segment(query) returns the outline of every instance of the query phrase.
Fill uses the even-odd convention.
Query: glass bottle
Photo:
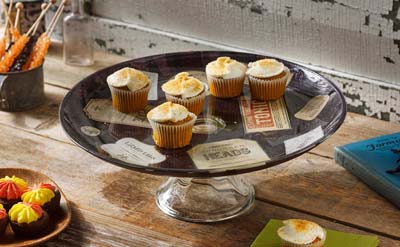
[[[89,17],[85,14],[84,9],[84,0],[72,0],[71,2],[72,12],[66,16],[63,21],[63,56],[65,64],[80,66],[88,66],[94,64],[93,53],[93,42],[90,21]]]

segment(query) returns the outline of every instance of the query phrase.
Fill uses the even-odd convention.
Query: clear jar
[[[90,21],[89,17],[85,14],[84,9],[84,0],[72,0],[71,2],[72,12],[66,16],[63,21],[63,57],[66,64],[78,66],[88,66],[94,64],[93,53],[93,40]]]

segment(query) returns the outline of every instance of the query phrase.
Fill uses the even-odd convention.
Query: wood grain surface
[[[339,145],[384,134],[400,131],[400,125],[382,121],[355,114],[349,113],[344,124],[339,131],[312,151],[296,159],[278,166],[246,175],[256,187],[256,201],[254,209],[248,214],[229,221],[211,224],[199,224],[183,222],[164,215],[156,206],[154,195],[156,190],[165,178],[134,172],[117,167],[95,158],[76,146],[64,135],[58,120],[58,108],[64,95],[82,75],[80,69],[72,69],[68,78],[49,68],[46,72],[46,103],[31,111],[15,113],[0,112],[0,161],[1,167],[27,168],[41,172],[53,179],[62,189],[72,204],[72,225],[56,239],[46,244],[48,246],[248,246],[271,218],[283,219],[292,218],[302,218],[312,220],[330,229],[365,234],[378,234],[382,246],[400,246],[400,211],[333,161],[333,147]],[[55,82],[50,79],[56,77],[61,80]],[[92,69],[88,68],[85,73]]]

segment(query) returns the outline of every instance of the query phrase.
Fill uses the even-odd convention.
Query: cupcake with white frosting
[[[166,95],[166,100],[175,103],[185,106],[188,110],[198,116],[202,111],[206,95],[204,84],[196,78],[191,76],[186,72],[182,72],[177,74],[174,79],[170,80],[162,85],[162,89]]]
[[[147,99],[150,88],[150,80],[147,75],[140,71],[133,68],[126,67],[115,72],[107,77],[107,82],[111,92],[112,98],[112,104],[115,109],[121,112],[126,113],[136,112],[142,110],[146,107],[147,103]]]
[[[208,83],[209,81],[210,92],[213,96],[221,98],[230,98],[235,97],[240,95],[242,91],[245,79],[246,66],[243,64],[229,57],[218,57],[217,60],[211,62],[206,65],[206,72]]]
[[[288,68],[282,63],[274,59],[262,59],[257,61],[249,63],[248,68],[246,73],[249,79],[249,84],[252,98],[259,100],[274,100],[280,98],[284,94],[289,76],[290,72]]]
[[[315,223],[306,220],[296,219],[283,220],[284,226],[278,229],[278,235],[281,239],[283,247],[323,247],[325,242],[326,236],[326,231],[322,227]]]
[[[180,148],[188,145],[192,138],[192,128],[197,117],[194,113],[189,112],[187,108],[181,105],[170,102],[166,102],[154,108],[148,112],[147,117],[153,130],[153,139],[156,145],[163,148]]]

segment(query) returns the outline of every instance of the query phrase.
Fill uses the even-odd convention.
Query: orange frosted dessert
[[[188,110],[198,116],[202,111],[206,95],[204,84],[196,78],[191,76],[186,72],[181,72],[175,76],[175,78],[163,84],[161,88],[165,92],[167,101],[179,104],[185,106]]]
[[[274,59],[262,59],[254,62],[249,63],[249,67],[246,73],[249,79],[249,84],[252,98],[259,100],[274,100],[279,98],[283,95],[285,91],[288,78],[290,73],[288,68],[282,63]]]
[[[136,112],[142,110],[146,107],[148,94],[150,90],[150,80],[147,75],[140,71],[133,68],[126,67],[115,72],[107,77],[107,82],[111,92],[112,100],[112,104],[115,109],[121,112],[127,113]]]
[[[206,74],[210,89],[210,92],[213,96],[221,98],[230,98],[238,96],[242,93],[243,86],[244,86],[246,67],[245,65],[229,57],[218,57],[217,60],[211,62],[206,65]]]
[[[194,113],[189,112],[187,108],[181,105],[170,102],[166,102],[158,106],[150,111],[147,115],[147,117],[153,129],[153,139],[156,145],[160,147],[167,148],[180,148],[186,146],[190,143],[192,136],[192,128],[197,117]]]

